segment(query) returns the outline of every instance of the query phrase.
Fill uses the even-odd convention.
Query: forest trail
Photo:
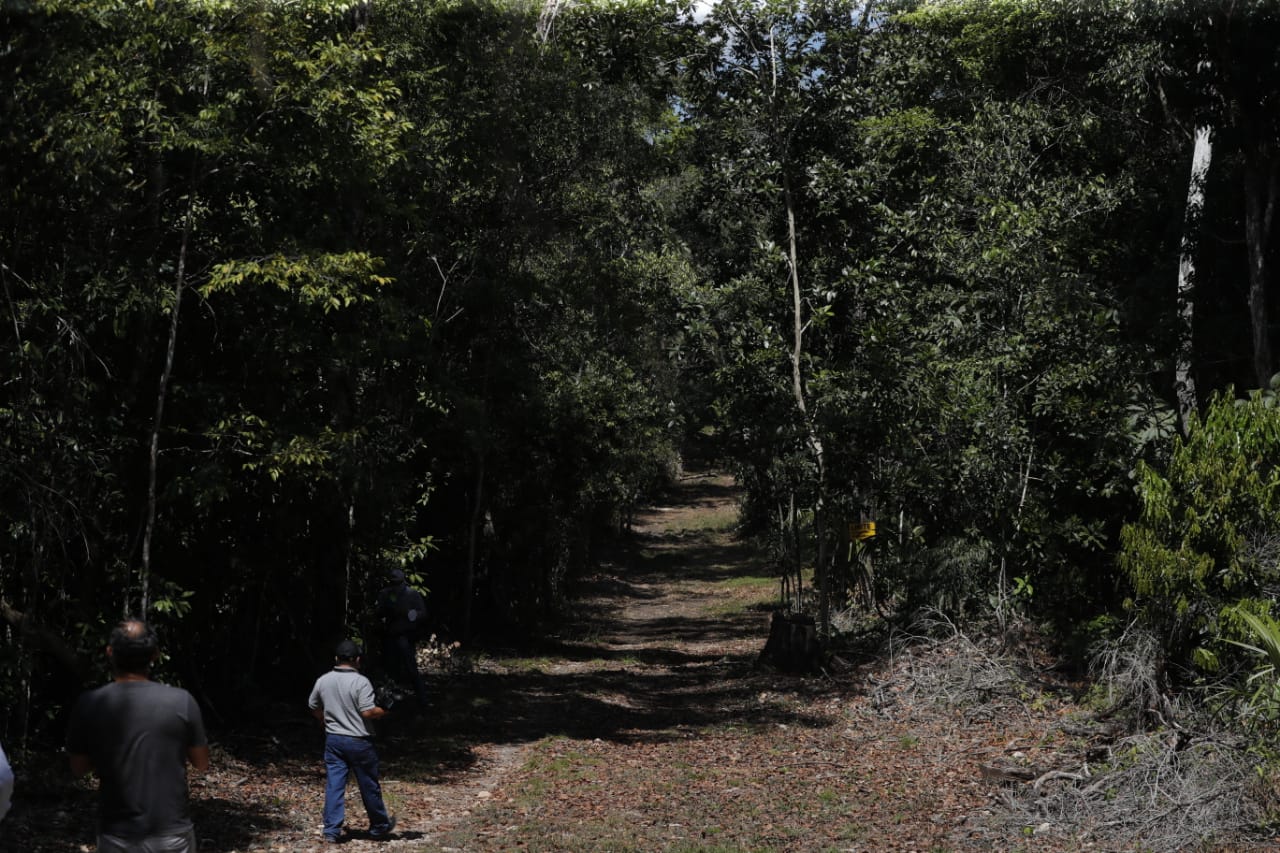
[[[442,689],[440,726],[482,759],[426,794],[437,804],[411,849],[426,851],[920,851],[1017,849],[1033,831],[1035,850],[1071,849],[1035,828],[1005,826],[993,807],[1005,794],[982,773],[981,764],[1013,755],[1029,765],[1050,760],[1043,736],[1059,709],[1049,700],[1033,711],[1019,700],[973,708],[947,707],[915,673],[961,667],[961,680],[973,675],[955,648],[942,645],[888,660],[872,656],[838,675],[802,678],[756,668],[779,591],[774,571],[757,547],[735,535],[737,493],[728,477],[702,473],[684,477],[660,504],[637,515],[630,546],[616,553],[576,590],[574,615],[564,629],[535,652],[490,660]]]
[[[681,727],[702,726],[715,718],[714,695],[738,674],[749,670],[768,632],[768,605],[778,588],[754,547],[732,535],[739,505],[731,477],[717,474],[686,474],[659,504],[639,511],[633,520],[629,541],[603,559],[600,572],[577,583],[569,620],[531,653],[527,650],[481,659],[473,672],[448,678],[439,693],[444,729],[484,758],[438,793],[430,822],[421,827],[425,849],[460,850],[506,846],[488,826],[476,826],[473,830],[490,841],[468,841],[466,827],[477,823],[474,809],[508,793],[502,790],[530,760],[536,745],[550,738],[594,743],[633,742]]]
[[[1016,849],[1024,830],[997,819],[1002,790],[983,775],[981,764],[1004,759],[1035,766],[1051,762],[1052,741],[1044,736],[1062,711],[1053,698],[993,697],[978,707],[940,701],[947,688],[923,675],[973,665],[960,649],[942,644],[872,656],[826,676],[801,678],[756,668],[779,586],[762,553],[734,535],[738,495],[728,477],[707,474],[685,476],[662,502],[637,515],[630,543],[604,558],[599,573],[580,582],[565,625],[534,649],[474,653],[465,669],[429,672],[432,706],[426,715],[388,720],[379,737],[384,793],[400,822],[392,840],[378,843],[354,829],[338,849],[354,852],[395,851],[919,851]],[[318,732],[298,705],[265,712],[249,728],[214,743],[212,772],[192,784],[193,809],[203,853],[291,852],[334,849],[318,842],[324,781]],[[16,832],[0,839],[2,853],[47,853],[92,850],[92,793],[86,784],[64,785],[25,812]],[[348,787],[348,825],[359,827],[363,817],[353,785]],[[1028,850],[1078,849],[1043,835]],[[957,674],[972,683],[972,668]]]

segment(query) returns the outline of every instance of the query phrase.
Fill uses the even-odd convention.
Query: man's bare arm
[[[89,755],[76,753],[69,753],[68,756],[73,779],[79,779],[94,770],[92,760]]]
[[[375,720],[383,717],[388,713],[386,709],[375,705],[374,707],[360,713],[362,717],[367,720]]]
[[[202,773],[208,771],[210,764],[210,748],[207,746],[189,747],[187,751],[187,758],[194,770]]]

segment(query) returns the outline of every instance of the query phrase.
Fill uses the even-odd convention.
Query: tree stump
[[[769,664],[785,672],[798,673],[817,672],[821,667],[821,645],[818,639],[814,617],[805,614],[775,611],[772,617],[768,640],[758,659],[758,664]]]

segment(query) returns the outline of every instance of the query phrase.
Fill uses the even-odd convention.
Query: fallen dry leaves
[[[466,671],[430,673],[433,707],[423,716],[391,719],[379,740],[385,796],[400,821],[394,840],[379,843],[355,833],[340,849],[350,851],[879,851],[903,853],[980,850],[1029,851],[1110,850],[1070,827],[1010,820],[1006,793],[1051,771],[1077,768],[1089,744],[1063,724],[1080,713],[1070,701],[1072,685],[1054,682],[1050,661],[1028,644],[1019,665],[1038,682],[1031,688],[1006,663],[959,635],[881,642],[819,676],[795,677],[756,668],[776,587],[742,580],[769,574],[756,551],[730,534],[733,489],[725,478],[690,478],[671,502],[640,517],[634,546],[581,585],[579,608],[560,634],[534,648],[478,655]],[[319,830],[323,783],[319,732],[299,706],[264,707],[215,744],[213,772],[193,782],[193,803],[203,853],[321,850]],[[50,764],[40,773],[19,767],[19,801],[0,833],[4,853],[57,853],[92,849],[92,792],[86,784],[72,785]],[[361,810],[352,784],[348,799],[348,818],[358,827]]]

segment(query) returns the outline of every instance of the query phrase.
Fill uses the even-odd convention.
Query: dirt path
[[[338,849],[363,851],[932,851],[1077,849],[1044,827],[1009,828],[993,818],[1002,790],[981,773],[981,765],[996,759],[1043,765],[1051,747],[1044,738],[1060,710],[1052,698],[984,705],[986,715],[940,700],[938,691],[921,690],[917,669],[935,671],[965,659],[947,646],[866,660],[832,677],[795,678],[755,668],[778,587],[759,552],[733,535],[736,494],[724,476],[690,476],[664,502],[637,517],[632,543],[581,584],[569,626],[536,649],[479,656],[467,672],[430,675],[431,713],[386,725],[379,742],[386,799],[401,821],[393,841],[379,843],[355,833]],[[324,781],[314,726],[292,706],[263,712],[258,729],[215,744],[213,772],[193,785],[193,805],[203,853],[317,851]],[[2,853],[60,853],[91,850],[91,791],[62,784],[26,807],[20,830],[0,837]],[[349,816],[357,823],[359,800],[349,791]]]
[[[583,586],[574,625],[532,657],[497,660],[452,685],[445,721],[455,736],[496,757],[483,779],[482,799],[455,798],[457,786],[431,792],[444,805],[435,820],[422,826],[417,849],[436,851],[503,851],[507,850],[914,851],[1017,849],[1024,837],[986,824],[1001,790],[982,777],[981,762],[1013,755],[1030,765],[1046,747],[1038,741],[1054,712],[1050,702],[1040,709],[1043,719],[1001,713],[977,721],[906,689],[872,661],[837,678],[797,678],[759,670],[754,665],[767,633],[769,607],[777,601],[777,582],[752,546],[734,537],[735,494],[727,477],[699,476],[685,479],[665,503],[639,516],[634,545]],[[1027,827],[1034,851],[1057,849],[1043,827]],[[910,654],[888,666],[914,665]]]
[[[1077,826],[1057,826],[1040,816],[1030,780],[1054,768],[1078,768],[1091,744],[1063,723],[1078,711],[1029,648],[1010,658],[956,636],[884,644],[820,677],[790,677],[755,667],[778,588],[760,553],[733,535],[736,496],[728,478],[707,475],[686,477],[663,503],[639,515],[632,542],[606,559],[599,574],[581,583],[567,627],[532,650],[478,654],[466,671],[430,674],[431,712],[391,721],[380,734],[384,793],[401,821],[392,841],[376,842],[356,831],[338,848],[353,853],[394,850],[406,853],[629,851],[823,851],[929,853],[948,851],[1149,850],[1150,845],[1095,842]],[[324,778],[315,726],[294,704],[256,711],[252,727],[214,743],[214,770],[192,784],[193,809],[203,853],[297,853],[327,849],[318,843]],[[0,831],[0,853],[89,853],[92,849],[92,790],[66,782],[61,756],[51,756],[47,774],[27,771],[16,807]],[[1008,807],[1010,795],[1031,793],[1020,821]],[[348,815],[358,826],[359,798],[348,790]],[[1280,849],[1265,845],[1219,849]]]
[[[738,510],[732,480],[722,475],[688,475],[664,503],[637,514],[630,545],[605,562],[601,572],[578,585],[572,622],[535,652],[481,660],[475,672],[451,678],[441,692],[443,721],[454,737],[467,742],[486,759],[436,794],[431,822],[421,827],[423,843],[438,842],[442,849],[476,849],[466,834],[487,829],[459,828],[474,822],[475,807],[500,801],[534,754],[536,745],[553,738],[594,743],[635,741],[684,725],[702,725],[716,715],[705,703],[707,686],[749,669],[761,646],[768,617],[764,609],[775,587],[752,548],[731,535]]]

